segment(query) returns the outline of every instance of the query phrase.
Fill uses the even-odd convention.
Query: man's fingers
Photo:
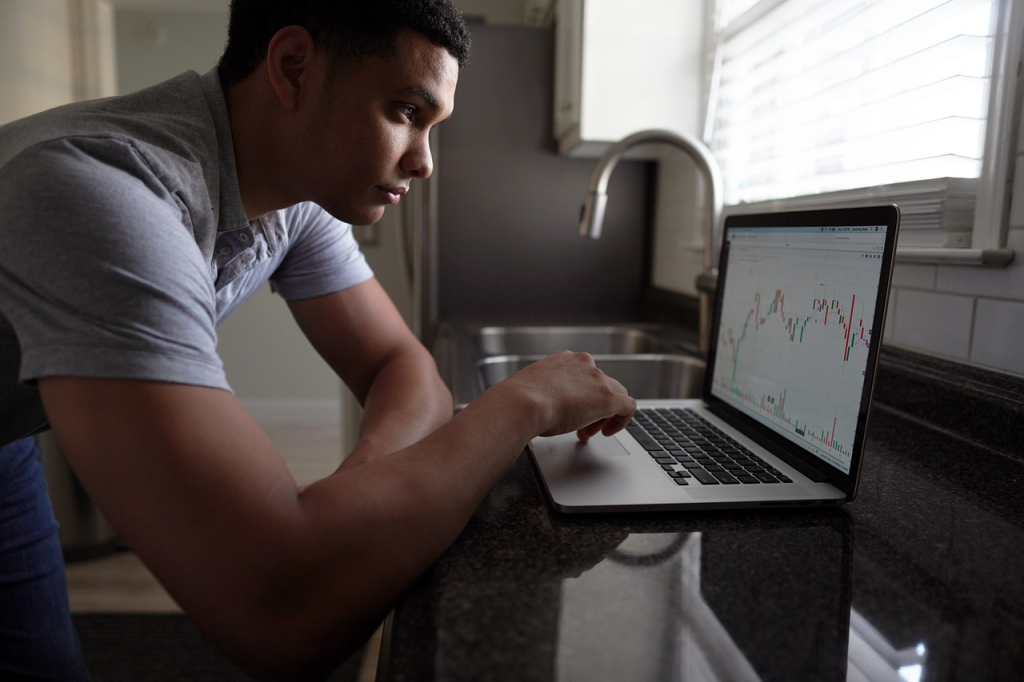
[[[577,437],[580,442],[585,443],[589,441],[591,437],[592,437],[598,433],[603,431],[604,424],[609,420],[603,419],[577,430]]]
[[[620,415],[604,420],[601,430],[602,434],[606,436],[610,436],[624,429],[631,422],[632,415],[636,408],[636,402],[632,399],[632,408],[629,415]]]
[[[610,436],[624,429],[632,419],[632,415],[636,408],[636,404],[635,400],[627,396],[623,396],[626,400],[626,408],[625,412],[599,420],[582,428],[577,430],[577,436],[580,442],[587,443],[595,434],[600,433],[605,436]]]

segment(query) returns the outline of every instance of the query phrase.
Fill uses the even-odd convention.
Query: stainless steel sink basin
[[[683,342],[656,325],[613,326],[492,326],[479,328],[473,335],[478,356],[517,355],[546,355],[559,350],[570,350],[595,354],[671,353],[680,350]]]
[[[700,397],[704,377],[705,364],[702,360],[684,355],[664,354],[594,354],[595,362],[600,369],[623,384],[631,396],[638,399],[662,399]],[[479,360],[477,364],[481,390],[484,390],[508,377],[515,372],[542,358],[543,354],[509,355],[490,357]]]
[[[515,324],[490,325],[470,324],[453,328],[450,333],[438,336],[444,343],[435,343],[434,352],[452,390],[457,408],[464,406],[476,398],[482,391],[530,363],[559,350],[590,352],[603,370],[621,381],[633,395],[642,398],[697,397],[703,384],[704,365],[697,355],[697,333],[685,327],[655,323],[627,321],[607,324],[563,324],[557,325]]]

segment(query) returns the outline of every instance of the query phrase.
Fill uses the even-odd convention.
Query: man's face
[[[397,55],[388,59],[371,57],[343,65],[326,81],[310,125],[307,149],[308,164],[303,174],[312,192],[312,199],[335,217],[354,224],[369,224],[380,219],[386,206],[398,203],[413,178],[426,178],[434,169],[427,138],[430,128],[451,115],[458,75],[457,59],[416,32],[405,30],[397,39]]]

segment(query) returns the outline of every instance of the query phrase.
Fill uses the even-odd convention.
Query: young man
[[[228,46],[218,70],[201,77],[192,72],[134,95],[61,108],[0,128],[0,425],[0,675],[80,679],[87,677],[67,613],[66,592],[54,525],[29,435],[50,427],[80,479],[105,515],[193,619],[233,659],[256,677],[321,677],[364,640],[413,581],[452,543],[479,503],[534,435],[578,431],[581,438],[622,429],[636,405],[619,384],[600,373],[586,354],[557,353],[493,388],[451,420],[451,399],[429,355],[410,333],[362,260],[346,223],[372,223],[417,180],[432,172],[427,132],[452,112],[459,67],[466,61],[469,37],[449,0],[233,0]],[[232,395],[215,352],[215,325],[269,278],[312,344],[365,405],[359,444],[335,474],[299,490],[270,440]]]

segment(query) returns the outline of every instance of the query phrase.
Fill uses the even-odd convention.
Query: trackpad
[[[617,438],[598,435],[585,444],[577,442],[577,449],[580,454],[585,454],[596,457],[621,456],[629,456],[630,454]]]

